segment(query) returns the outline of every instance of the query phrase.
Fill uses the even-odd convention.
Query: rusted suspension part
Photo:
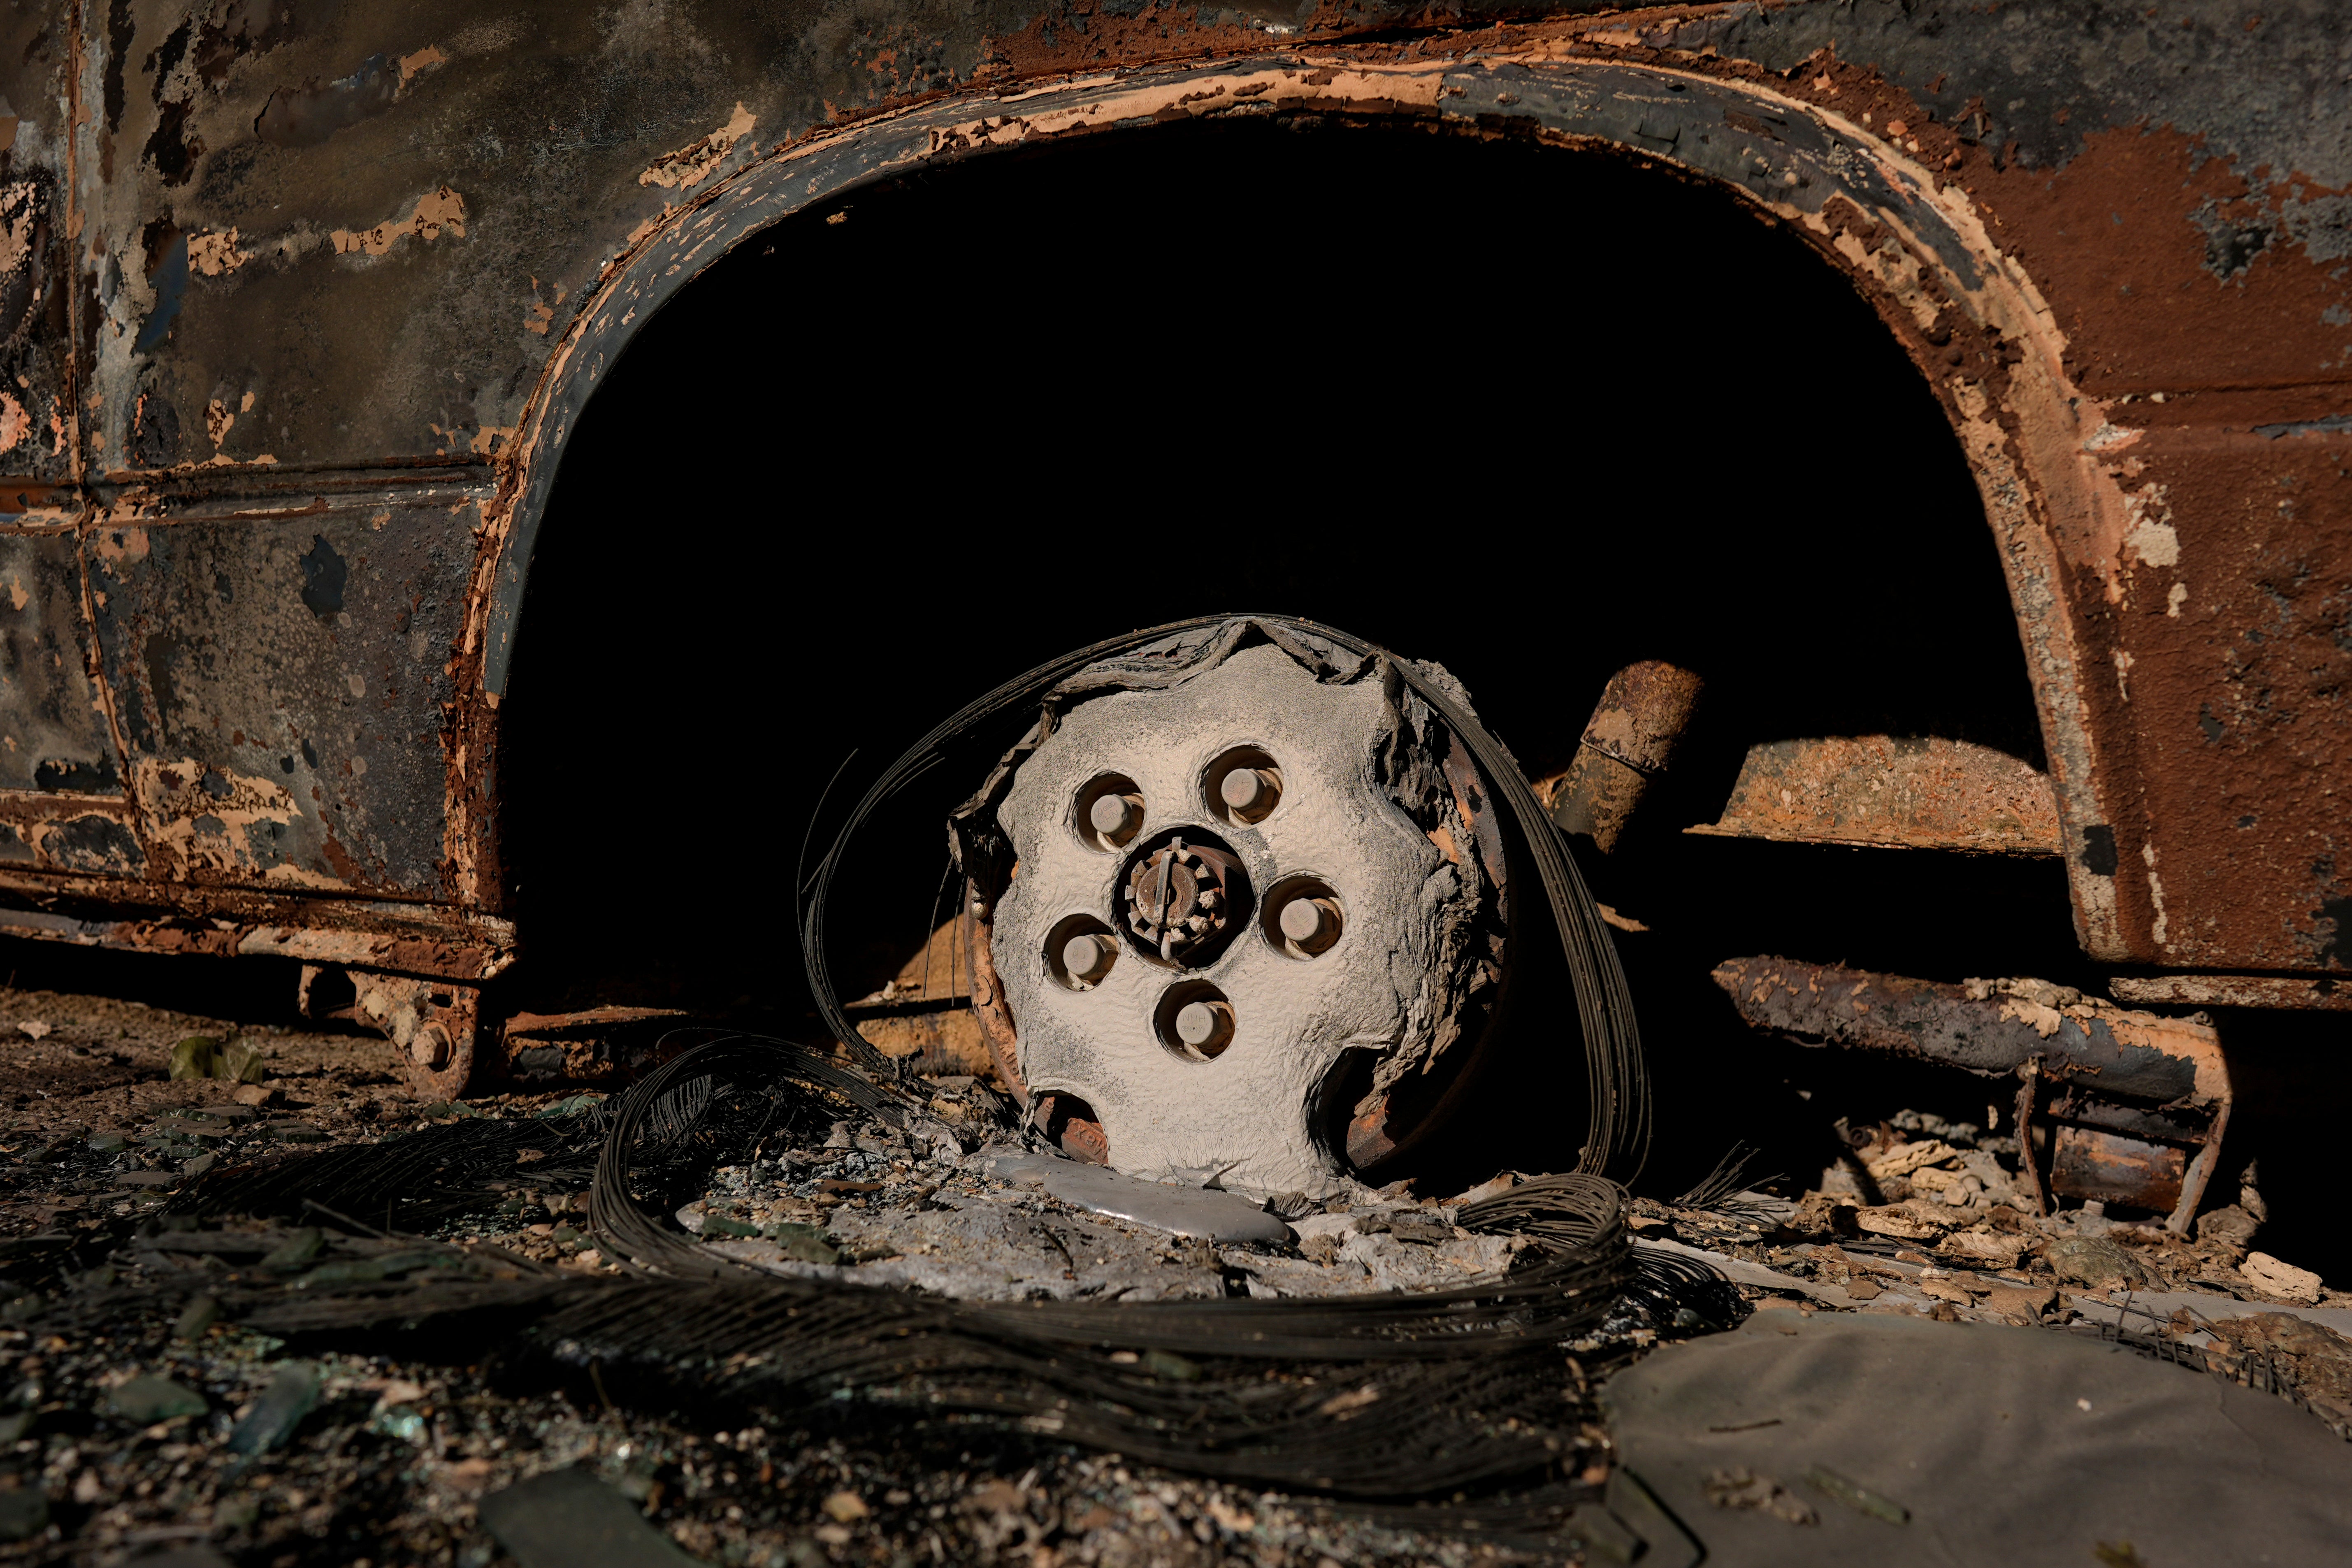
[[[2187,1232],[2216,1165],[2232,1100],[2231,1079],[2216,1032],[2208,1024],[2130,1011],[2039,980],[1972,981],[1951,984],[1760,956],[1727,961],[1713,974],[1748,1024],[1806,1045],[1869,1049],[1949,1066],[1988,1079],[2017,1081],[2021,1173],[2039,1203],[2048,1192],[2168,1213],[2168,1229]]]
[[[481,988],[441,979],[386,973],[356,968],[337,972],[331,968],[306,965],[298,989],[298,1003],[307,1016],[342,1018],[379,1031],[402,1051],[407,1078],[420,1092],[452,1100],[464,1093],[474,1072],[478,1036],[482,1033]],[[347,1005],[332,1005],[348,996]]]
[[[1585,837],[1603,855],[1613,851],[1630,818],[1655,778],[1665,771],[1698,700],[1704,681],[1695,673],[1663,661],[1648,660],[1629,665],[1611,678],[1582,734],[1575,758],[1565,774],[1550,781],[1547,803],[1552,820],[1564,831]]]

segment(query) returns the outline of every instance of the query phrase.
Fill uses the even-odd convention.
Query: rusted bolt
[[[409,1050],[413,1060],[419,1066],[431,1070],[438,1070],[447,1066],[454,1053],[454,1043],[446,1026],[437,1022],[427,1022],[417,1027],[409,1040]]]
[[[1062,955],[1065,968],[1073,980],[1090,984],[1098,981],[1109,969],[1117,954],[1116,944],[1109,936],[1098,933],[1083,933],[1070,937],[1064,946]]]
[[[1108,839],[1119,840],[1136,826],[1139,814],[1134,805],[1123,795],[1105,794],[1095,800],[1089,813],[1089,821],[1095,831]]]
[[[1225,848],[1177,837],[1156,847],[1147,845],[1137,851],[1121,883],[1118,916],[1141,946],[1155,951],[1162,963],[1195,967],[1213,962],[1234,930],[1248,919],[1246,881],[1239,860]]]

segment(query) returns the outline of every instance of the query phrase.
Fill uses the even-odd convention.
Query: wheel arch
[[[645,322],[708,266],[774,223],[881,178],[987,153],[1210,116],[1278,112],[1414,117],[1467,135],[1519,136],[1639,159],[1661,172],[1729,190],[1806,240],[1868,300],[1937,395],[1971,469],[2000,556],[2058,798],[2078,940],[2094,958],[2138,958],[2148,911],[2118,908],[2116,839],[2099,746],[2107,693],[2087,679],[2073,575],[2097,574],[2113,601],[2131,510],[2119,484],[2095,458],[2111,432],[2065,374],[2065,341],[2026,269],[1997,246],[1969,195],[1944,182],[1898,141],[1755,82],[1631,62],[1507,58],[1389,64],[1345,48],[1056,81],[1014,93],[975,89],[778,146],[647,226],[603,271],[597,299],[576,315],[541,374],[502,464],[478,562],[468,638],[485,700],[478,757],[494,751],[497,704],[504,694],[532,556],[568,437],[594,392]],[[470,816],[484,827],[492,820],[488,769],[472,778]]]

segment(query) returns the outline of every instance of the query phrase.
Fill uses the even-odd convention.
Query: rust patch
[[[252,254],[239,248],[239,230],[232,226],[224,233],[192,234],[188,238],[188,258],[191,268],[202,276],[216,277],[234,272],[252,258]]]
[[[1685,829],[1693,834],[1794,842],[2048,856],[2063,852],[2063,836],[2049,778],[2021,760],[1982,746],[1940,737],[1860,736],[1770,742],[1751,748],[1718,821]]]
[[[279,861],[266,841],[302,814],[290,791],[267,777],[239,776],[193,759],[165,762],[140,759],[131,764],[131,784],[151,847],[184,874],[194,871],[264,875],[269,880],[323,889],[341,889],[345,883]]]
[[[337,254],[362,254],[374,258],[389,251],[402,238],[414,236],[422,243],[429,243],[446,232],[457,239],[465,237],[466,209],[462,196],[446,184],[418,198],[409,216],[360,231],[335,229],[329,237]]]
[[[2110,982],[2110,990],[2121,1001],[2203,1006],[2343,1010],[2352,1012],[2352,984],[2327,977],[2310,978],[2259,975],[2170,974],[2141,977],[2121,977]]]

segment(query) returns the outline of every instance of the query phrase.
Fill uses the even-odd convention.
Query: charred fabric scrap
[[[1864,1048],[1944,1065],[2015,1085],[2021,1173],[2038,1208],[2046,1211],[2052,1193],[2164,1213],[2173,1233],[2188,1231],[2218,1159],[2233,1097],[2215,1032],[2205,1024],[2133,1012],[2039,980],[1971,980],[1957,986],[1762,956],[1727,961],[1713,975],[1748,1024],[1807,1045]]]
[[[1452,1111],[1451,1094],[1475,1068],[1485,1016],[1504,987],[1514,898],[1504,834],[1532,868],[1560,942],[1584,1048],[1589,1106],[1579,1168],[1629,1176],[1639,1169],[1649,1138],[1649,1096],[1631,999],[1600,912],[1515,759],[1480,723],[1454,678],[1315,622],[1262,616],[1202,617],[1105,640],[1034,669],[966,707],[891,766],[858,803],[816,877],[803,913],[803,948],[822,1016],[860,1061],[885,1067],[836,995],[824,961],[827,889],[851,836],[881,805],[1009,721],[1022,736],[952,818],[951,845],[981,929],[971,994],[1000,1074],[1066,1152],[1148,1174],[1222,1170],[1234,1187],[1312,1193],[1348,1172],[1371,1173]],[[1336,1140],[1324,1131],[1336,1110],[1348,1124]]]

